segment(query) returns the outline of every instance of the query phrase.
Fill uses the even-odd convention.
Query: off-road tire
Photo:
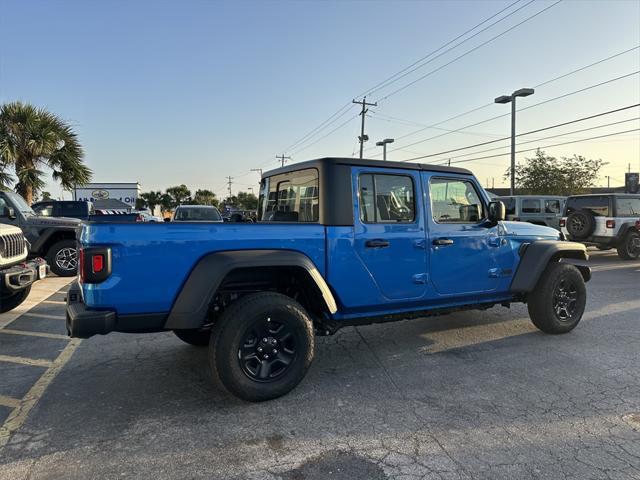
[[[549,264],[541,276],[533,292],[528,295],[527,301],[530,318],[533,324],[542,331],[549,334],[556,334],[567,333],[577,326],[583,315],[586,303],[586,289],[583,277],[579,270],[573,265],[558,262],[554,262]],[[560,295],[559,290],[564,281],[565,286],[570,285],[576,292],[572,313],[568,318],[564,318],[556,311],[557,305],[554,303],[562,299],[556,297]]]
[[[595,231],[595,218],[591,212],[586,210],[578,210],[571,213],[567,218],[565,227],[573,239],[584,239],[590,236]]]
[[[635,231],[629,231],[625,236],[622,241],[617,247],[617,252],[619,257],[626,260],[635,260],[640,258],[640,248],[633,248],[633,242],[640,238],[640,233],[634,230]]]
[[[61,277],[69,277],[76,276],[78,272],[77,264],[78,258],[78,246],[76,240],[70,239],[65,239],[57,242],[50,247],[46,255],[47,262],[50,267],[52,272]],[[71,250],[75,251],[75,267],[69,268],[63,268],[66,262],[62,261],[58,256],[58,252],[63,253]]]
[[[227,308],[214,325],[209,346],[209,360],[213,377],[232,394],[246,401],[257,402],[277,398],[289,392],[298,385],[305,375],[311,364],[314,356],[314,334],[312,321],[302,306],[294,300],[282,294],[269,292],[262,292],[244,296]],[[267,324],[264,322],[273,322],[277,325],[284,325],[291,333],[290,340],[295,342],[294,354],[281,375],[274,378],[261,381],[250,377],[243,365],[241,353],[246,346],[245,340],[249,334]]]
[[[29,286],[19,291],[9,295],[4,295],[0,296],[0,313],[4,313],[10,311],[18,306],[24,302],[28,296],[31,290],[31,284]]]
[[[195,329],[183,329],[179,330],[174,330],[174,334],[181,340],[186,343],[193,346],[201,347],[205,347],[209,345],[210,338],[211,334],[210,331],[203,331]]]

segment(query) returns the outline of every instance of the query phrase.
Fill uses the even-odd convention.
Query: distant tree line
[[[144,208],[148,208],[153,212],[158,205],[163,213],[174,210],[177,206],[182,204],[199,205],[209,205],[219,207],[223,205],[236,207],[245,210],[253,210],[257,209],[258,199],[253,193],[245,192],[240,192],[236,195],[231,196],[220,200],[213,191],[206,189],[197,189],[193,195],[186,185],[183,184],[167,188],[165,192],[157,191],[151,191],[142,193],[137,201],[136,208],[140,209]]]
[[[560,195],[564,196],[583,193],[587,193],[591,187],[595,187],[598,179],[600,170],[603,164],[602,159],[592,160],[575,154],[571,157],[562,157],[558,158],[548,155],[539,148],[533,158],[525,158],[524,163],[517,163],[515,171],[515,181],[517,194],[548,195]],[[510,168],[505,174],[506,181],[510,178]]]

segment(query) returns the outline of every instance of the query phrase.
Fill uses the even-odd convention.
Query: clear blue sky
[[[86,161],[94,172],[94,181],[139,181],[146,191],[183,183],[193,189],[206,187],[224,195],[225,175],[235,176],[234,192],[256,184],[258,176],[249,169],[276,167],[274,156],[319,124],[354,97],[512,3],[503,1],[346,2],[64,1],[0,0],[0,102],[23,100],[48,108],[73,124],[86,150]],[[398,137],[421,127],[399,122],[395,118],[428,125],[491,102],[494,97],[524,86],[533,86],[613,54],[640,45],[640,2],[633,0],[567,0],[381,103],[367,120],[368,148],[383,137]],[[519,113],[518,129],[524,131],[640,102],[640,76],[636,75]],[[610,161],[604,172],[621,182],[628,163],[640,169],[640,135],[635,133],[547,149],[554,155],[580,154]],[[537,89],[535,96],[519,101],[524,106],[640,70],[639,49]],[[390,159],[404,159],[492,139],[509,133],[507,117],[389,153]],[[317,143],[297,152],[358,113],[355,105],[345,116],[291,152],[295,161],[329,155],[349,156],[353,154],[360,121],[357,117]],[[518,12],[387,89],[370,96],[372,101],[445,63],[554,2],[522,0],[502,15],[523,6]],[[492,177],[501,186],[508,156],[465,164],[484,182]],[[531,136],[538,138],[640,116],[639,108]],[[508,106],[493,105],[438,127],[455,129],[508,111]],[[638,120],[604,128],[538,142],[542,145],[639,128]],[[430,129],[393,143],[389,150],[444,132]],[[50,183],[49,190],[57,197],[61,190]]]

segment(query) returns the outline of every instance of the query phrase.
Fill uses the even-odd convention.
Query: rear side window
[[[268,177],[262,180],[258,208],[258,220],[265,222],[317,222],[319,218],[318,173],[317,169],[306,169]]]
[[[545,213],[550,214],[559,214],[561,209],[560,202],[559,200],[545,200]]]
[[[502,198],[498,198],[495,200],[502,201],[505,206],[507,216],[508,215],[515,215],[516,211],[516,202],[515,198],[511,197],[500,197]]]
[[[616,200],[616,216],[621,217],[640,217],[640,198],[622,198],[618,197]]]
[[[522,199],[522,213],[541,213],[541,204],[540,200],[534,199]]]
[[[438,223],[461,223],[478,224],[483,217],[483,204],[472,182],[466,180],[439,178],[432,178],[430,184],[430,190],[433,220]]]
[[[362,174],[359,179],[360,217],[364,223],[408,223],[415,221],[415,197],[413,180],[410,176],[381,174]]]
[[[178,208],[175,217],[176,220],[185,221],[214,221],[218,222],[222,219],[220,214],[217,209],[213,208],[190,208]]]
[[[609,197],[605,196],[589,196],[587,197],[575,197],[567,199],[566,212],[565,212],[567,216],[578,210],[586,210],[591,212],[595,216],[612,216],[611,213]]]

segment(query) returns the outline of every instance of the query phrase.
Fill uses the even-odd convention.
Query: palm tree
[[[152,191],[146,192],[141,194],[140,196],[145,202],[147,206],[153,214],[157,205],[161,204],[162,196],[162,192],[158,191]]]
[[[69,125],[51,112],[18,101],[4,104],[0,108],[0,182],[6,185],[12,180],[8,172],[10,168],[14,170],[16,179],[15,189],[30,205],[36,193],[45,186],[42,167],[46,166],[53,170],[52,178],[60,182],[63,188],[69,190],[75,186],[88,183],[91,179],[92,172],[83,162],[84,153],[75,133]]]

